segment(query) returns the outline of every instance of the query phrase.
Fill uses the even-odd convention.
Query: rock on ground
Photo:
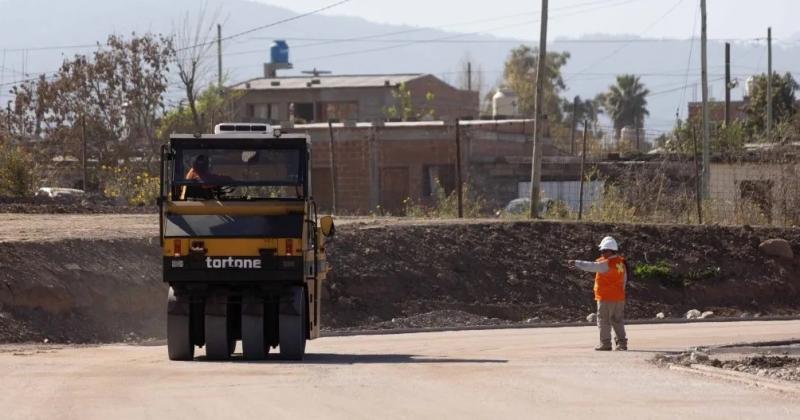
[[[770,239],[763,242],[759,245],[760,252],[768,256],[781,258],[789,260],[794,259],[794,255],[790,242],[784,239],[777,238],[775,239]]]
[[[702,313],[698,310],[697,309],[693,309],[686,312],[685,317],[687,319],[698,319],[701,317]]]

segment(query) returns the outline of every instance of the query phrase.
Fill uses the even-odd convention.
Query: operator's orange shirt
[[[203,180],[199,173],[192,168],[186,173],[185,180],[192,181],[203,182]],[[188,189],[186,185],[181,187],[180,199],[183,200],[187,198],[187,193]],[[205,190],[212,188],[211,186],[206,185],[202,185],[199,187]]]
[[[613,256],[608,259],[601,257],[595,261],[599,263],[603,263],[607,262],[609,267],[608,271],[604,273],[596,273],[594,287],[595,299],[598,301],[625,301],[625,288],[626,274],[625,259],[620,256]]]

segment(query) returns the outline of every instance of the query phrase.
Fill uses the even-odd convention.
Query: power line
[[[685,0],[679,0],[671,7],[660,17],[646,28],[642,33],[646,33],[661,22],[675,10]],[[614,56],[628,46],[631,43],[625,43],[620,47],[615,50],[611,53],[601,58],[577,73],[578,74],[590,69]],[[569,81],[568,78],[565,82]]]
[[[695,82],[697,83],[685,84],[684,84],[675,88],[660,91],[651,93],[647,96],[649,97],[656,96],[677,91],[682,90],[690,86],[696,86],[700,84],[700,82]],[[725,76],[710,80],[710,82],[714,82],[722,80],[724,80],[724,77]]]
[[[307,58],[299,62],[326,59],[394,49],[416,44],[437,42],[454,39],[466,36],[480,34],[481,32],[512,28],[521,26],[525,26],[540,22],[537,20],[530,20],[518,24],[502,26],[469,33],[465,33],[435,38],[428,40],[413,40],[403,43],[386,47],[380,47],[357,50],[353,50],[345,52]],[[593,2],[584,4],[593,5],[591,4],[603,5],[595,8],[584,9],[571,13],[563,14],[555,17],[555,19],[591,12],[595,10],[618,6],[643,0],[626,0],[610,4],[606,4],[612,2]],[[348,42],[362,38],[374,38],[381,35],[373,35],[368,37],[349,38]],[[557,10],[564,10],[570,8],[576,8],[582,5],[566,6]],[[515,16],[526,15],[524,14],[518,14]],[[484,20],[491,21],[499,19]],[[424,28],[425,31],[431,28]]]
[[[689,75],[690,73],[694,47],[694,43],[696,42],[696,35],[697,23],[699,12],[699,7],[695,10],[695,15],[693,23],[692,35],[687,65],[684,82],[686,84],[688,84]],[[686,93],[686,89],[684,89],[680,97],[680,100],[677,107],[679,117],[681,114],[681,109],[684,102]]]
[[[259,26],[224,37],[222,37],[219,41],[227,41],[236,38],[258,31],[293,21],[325,11],[350,2],[352,0],[342,0],[311,11],[283,19]],[[216,38],[215,40],[189,46],[177,50],[179,51],[211,45],[217,42]]]

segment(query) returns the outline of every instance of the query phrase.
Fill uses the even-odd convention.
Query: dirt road
[[[277,362],[255,363],[167,362],[164,346],[121,346],[44,348],[29,346],[0,346],[0,405],[3,419],[124,419],[323,418],[327,419],[380,418],[678,418],[800,418],[800,397],[692,376],[658,368],[648,362],[656,352],[745,340],[775,340],[800,336],[800,321],[636,326],[630,327],[631,352],[596,353],[590,349],[596,338],[594,328],[503,330],[325,338],[310,343],[308,359],[302,364]]]

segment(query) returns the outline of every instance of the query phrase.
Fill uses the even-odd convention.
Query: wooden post
[[[773,86],[772,63],[772,30],[769,26],[767,40],[768,45],[767,84],[767,108],[766,131],[768,141],[772,140],[771,133],[772,135],[773,115],[773,100],[772,91]]]
[[[87,189],[87,150],[86,127],[85,114],[81,117],[82,137],[82,188],[85,193]]]
[[[707,51],[707,19],[706,0],[701,0],[701,68],[703,128],[702,160],[703,160],[701,189],[703,198],[709,199],[710,167],[710,121],[708,101],[708,74]]]
[[[700,170],[697,157],[698,152],[697,147],[697,138],[694,126],[691,126],[692,137],[693,145],[693,157],[695,173],[695,183],[696,201],[698,217],[698,224],[703,224],[702,211],[702,198],[700,174]]]
[[[541,187],[543,134],[542,121],[543,83],[545,79],[547,48],[546,50],[547,34],[548,12],[548,0],[542,0],[541,16],[540,23],[540,33],[538,57],[537,76],[534,104],[534,134],[532,156],[530,196],[531,205],[530,214],[531,219],[539,218],[539,208]]]
[[[455,123],[456,156],[456,178],[458,218],[463,218],[463,188],[462,175],[461,152],[460,125],[460,120],[456,118]]]
[[[726,42],[725,45],[725,112],[724,110],[725,126],[728,127],[731,121],[731,97],[730,93],[731,89],[731,76],[730,67],[731,63],[730,58],[730,43]]]
[[[575,96],[573,103],[573,106],[571,122],[571,155],[575,155],[576,151],[575,136],[576,132],[577,116],[577,112],[579,96]]]
[[[333,123],[329,120],[328,126],[329,128],[329,159],[331,168],[330,172],[331,182],[331,214],[335,215],[337,211],[337,195],[336,191],[337,185],[337,174],[335,153],[334,142],[334,136]]]
[[[579,199],[579,203],[578,220],[582,220],[583,211],[584,189],[585,166],[586,158],[587,137],[588,125],[588,120],[584,120],[584,128],[583,137],[582,152],[580,168],[580,178]]]

